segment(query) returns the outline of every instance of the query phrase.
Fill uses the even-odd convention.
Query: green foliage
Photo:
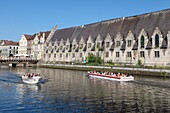
[[[103,63],[103,59],[102,61],[101,57],[97,57],[93,54],[92,53],[88,55],[90,56],[87,57],[88,64],[102,64]]]
[[[137,67],[142,67],[142,63],[141,60],[138,60],[137,65]]]

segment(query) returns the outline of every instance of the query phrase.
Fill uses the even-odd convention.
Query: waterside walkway
[[[54,68],[67,69],[71,69],[86,70],[92,70],[97,69],[102,70],[100,69],[112,70],[116,72],[117,71],[125,72],[131,74],[149,75],[162,76],[166,77],[170,77],[170,70],[166,69],[161,69],[145,68],[139,68],[125,67],[121,67],[105,66],[95,66],[81,65],[77,65],[61,64],[41,64],[41,67],[50,67]]]

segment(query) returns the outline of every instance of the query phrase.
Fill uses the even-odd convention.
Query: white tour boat
[[[24,83],[31,84],[35,84],[39,83],[40,78],[42,77],[38,76],[29,77],[25,75],[22,76],[22,80]]]
[[[91,77],[97,78],[110,80],[119,81],[134,81],[134,77],[130,75],[131,76],[127,76],[125,75],[123,76],[119,74],[120,75],[116,74],[118,75],[114,74],[108,74],[96,72],[88,72],[88,75]]]

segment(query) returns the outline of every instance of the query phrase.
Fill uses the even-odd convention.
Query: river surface
[[[37,68],[13,68],[1,67],[0,70],[0,113],[63,113],[113,113],[170,113],[170,79],[157,78],[140,76],[135,76],[135,82],[118,82],[114,81],[91,78],[87,76],[87,72],[83,71],[61,70],[57,69]],[[40,73],[43,78],[38,85],[32,85],[24,84],[21,79],[21,74],[27,73],[29,72]]]

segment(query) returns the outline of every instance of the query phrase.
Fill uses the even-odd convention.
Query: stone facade
[[[54,28],[51,32],[47,40],[44,50],[45,51],[43,60],[46,62],[83,62],[90,53],[92,53],[103,58],[105,62],[112,62],[116,64],[136,65],[139,59],[143,65],[148,66],[155,66],[153,65],[162,66],[169,66],[170,64],[170,9],[160,11],[134,16],[108,20],[90,24],[68,28],[62,29]]]

